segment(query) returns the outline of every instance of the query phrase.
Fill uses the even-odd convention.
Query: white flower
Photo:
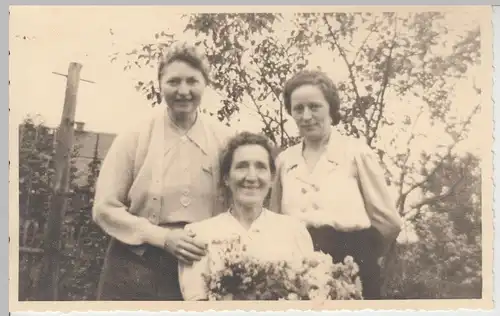
[[[264,252],[260,252],[257,247],[245,243],[239,238],[220,241],[210,257],[210,274],[207,279],[209,286],[209,299],[226,299],[233,296],[249,298],[266,298],[277,297],[276,293],[288,292],[289,294],[278,299],[297,300],[303,296],[317,300],[326,300],[330,298],[349,298],[357,295],[358,284],[352,284],[350,280],[350,274],[357,268],[351,257],[345,259],[346,264],[334,265],[330,256],[320,252],[311,253],[304,258],[296,257],[285,260],[279,256],[271,257]],[[236,271],[237,267],[241,284],[238,293],[232,293],[227,289],[222,288],[221,277],[233,275]],[[247,291],[255,286],[257,289],[255,293]],[[339,276],[339,280],[332,279],[334,274]],[[259,285],[255,282],[264,282]],[[243,249],[247,246],[247,252]]]
[[[299,298],[297,294],[295,293],[289,293],[287,297],[287,300],[299,300]]]

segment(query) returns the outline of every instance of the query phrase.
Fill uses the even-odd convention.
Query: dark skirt
[[[373,228],[352,232],[340,232],[328,226],[317,228],[308,228],[310,234],[312,238],[315,250],[324,252],[332,256],[334,263],[343,262],[346,256],[352,256],[354,260],[359,266],[359,274],[363,287],[363,298],[369,300],[380,299],[381,293],[381,274],[380,267],[378,263],[378,249],[380,249],[380,237],[377,231]]]
[[[97,300],[106,301],[177,301],[182,300],[178,277],[178,262],[176,258],[162,249],[151,246],[147,246],[146,250],[142,256],[132,252],[130,246],[122,243],[116,239],[112,238],[107,252],[100,279],[98,289]]]

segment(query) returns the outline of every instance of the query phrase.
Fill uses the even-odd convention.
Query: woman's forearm
[[[145,218],[140,217],[130,213],[126,203],[130,188],[134,180],[134,162],[135,152],[137,145],[137,134],[133,133],[127,133],[117,136],[108,152],[102,165],[96,185],[96,193],[92,213],[94,221],[108,234],[124,243],[132,245],[140,245],[146,243],[161,247],[163,247],[164,237],[166,230],[151,223]]]
[[[136,216],[130,213],[124,208],[101,207],[97,204],[94,210],[94,221],[108,234],[124,243],[132,245],[150,244],[157,247],[163,248],[163,247],[168,229],[160,227],[151,223],[145,218]]]

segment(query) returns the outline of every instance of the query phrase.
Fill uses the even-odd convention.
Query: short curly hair
[[[164,69],[167,66],[176,61],[182,61],[199,70],[202,74],[207,84],[210,82],[210,69],[207,57],[197,46],[190,44],[186,42],[178,42],[171,45],[164,56],[163,55],[159,63],[157,71],[158,82],[161,83],[161,79],[163,75]]]
[[[276,153],[276,149],[265,135],[248,132],[240,132],[229,140],[222,152],[220,156],[220,175],[219,197],[223,203],[223,205],[227,208],[231,207],[232,194],[230,190],[226,185],[225,180],[229,175],[235,152],[239,147],[247,145],[258,145],[264,148],[268,154],[271,175],[274,176],[276,172],[276,166],[275,161]],[[271,191],[269,191],[264,202],[270,198]]]
[[[258,145],[262,147],[267,151],[269,160],[269,165],[271,170],[271,174],[274,175],[276,171],[275,157],[276,149],[266,136],[259,134],[244,131],[237,134],[230,139],[222,152],[220,160],[220,180],[221,184],[223,184],[230,171],[232,163],[233,163],[234,153],[239,147],[247,145]]]
[[[283,92],[283,96],[285,108],[288,114],[291,115],[291,94],[298,88],[304,85],[313,85],[318,87],[322,92],[329,105],[330,115],[332,119],[332,125],[337,125],[340,121],[340,99],[337,87],[336,86],[326,73],[318,70],[302,70],[289,79],[285,84]]]

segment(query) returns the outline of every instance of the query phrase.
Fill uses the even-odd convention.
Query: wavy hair
[[[285,108],[288,114],[291,115],[291,94],[298,88],[304,85],[313,85],[318,87],[322,92],[329,105],[329,113],[332,120],[332,125],[334,126],[338,124],[341,118],[340,113],[340,99],[337,87],[336,86],[326,73],[316,70],[302,70],[289,79],[285,84],[283,92],[283,96]]]

